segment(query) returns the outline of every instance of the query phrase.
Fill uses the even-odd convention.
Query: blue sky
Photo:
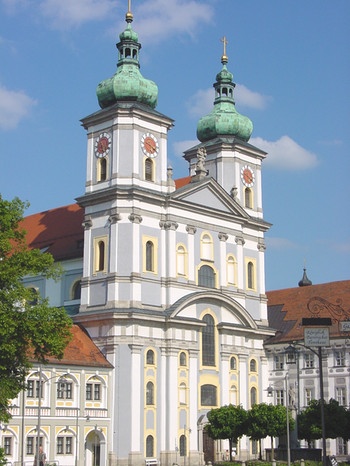
[[[221,66],[222,37],[227,36],[228,67],[237,83],[235,97],[237,110],[253,120],[254,130],[250,142],[269,153],[263,165],[264,217],[274,225],[266,235],[266,288],[270,290],[297,286],[304,266],[313,284],[349,279],[350,247],[349,183],[350,169],[350,27],[350,2],[345,0],[133,0],[134,28],[142,45],[140,58],[142,75],[156,82],[159,89],[158,110],[176,121],[169,135],[169,156],[176,177],[187,176],[187,164],[181,159],[182,151],[196,143],[196,128],[199,118],[210,111],[214,98],[212,85]],[[68,204],[84,192],[86,145],[86,136],[79,120],[99,109],[95,91],[98,83],[114,74],[117,60],[116,42],[124,26],[128,0],[0,0],[0,150],[2,165],[0,172],[0,192],[7,200],[17,196],[31,203],[28,214]]]

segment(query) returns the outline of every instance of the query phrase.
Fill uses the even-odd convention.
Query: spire
[[[128,10],[125,17],[127,25],[125,30],[119,35],[120,41],[116,46],[119,52],[118,56],[117,71],[114,76],[99,83],[96,91],[100,107],[103,108],[109,107],[119,101],[136,101],[147,105],[154,109],[157,105],[158,91],[157,85],[152,81],[144,78],[140,72],[139,53],[141,46],[138,40],[138,34],[132,29],[133,15],[131,11],[131,0],[128,0]]]
[[[202,142],[219,137],[235,137],[244,141],[248,141],[251,135],[253,128],[252,122],[249,118],[238,113],[235,107],[234,94],[235,83],[233,81],[233,74],[227,70],[228,57],[226,53],[226,49],[228,42],[225,36],[221,40],[223,43],[223,54],[221,58],[222,68],[220,72],[216,75],[216,82],[212,85],[215,89],[215,98],[213,110],[206,116],[200,119],[197,126],[197,137]]]
[[[298,286],[301,287],[308,286],[312,285],[312,283],[307,276],[306,272],[306,268],[304,267],[303,271],[303,275],[302,279],[298,282]]]

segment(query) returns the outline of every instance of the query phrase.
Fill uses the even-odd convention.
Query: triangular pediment
[[[207,209],[211,209],[244,218],[249,219],[250,217],[240,204],[235,200],[216,182],[214,178],[206,178],[198,182],[190,183],[171,194],[171,199],[184,202],[192,205]]]

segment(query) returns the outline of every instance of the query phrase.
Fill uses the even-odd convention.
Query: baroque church
[[[65,270],[59,283],[46,282],[40,277],[28,277],[25,282],[50,300],[51,305],[64,306],[73,318],[75,339],[89,339],[91,348],[74,361],[78,343],[69,348],[69,357],[55,365],[53,372],[41,374],[47,381],[62,376],[65,395],[57,391],[60,411],[49,414],[54,402],[54,391],[42,403],[47,405],[47,420],[42,421],[42,437],[50,459],[56,457],[61,444],[60,466],[72,464],[63,452],[75,453],[75,464],[137,466],[157,461],[166,466],[188,462],[193,466],[220,459],[229,444],[211,441],[204,428],[209,410],[231,403],[249,409],[256,403],[265,402],[269,375],[269,364],[263,344],[277,332],[269,325],[264,271],[265,233],[271,225],[263,218],[262,193],[262,163],[267,154],[249,143],[253,123],[235,109],[233,74],[227,68],[226,42],[214,86],[212,111],[197,122],[198,145],[185,151],[184,159],[188,164],[189,176],[174,181],[167,154],[167,138],[174,121],[157,110],[158,85],[141,75],[139,57],[141,45],[132,27],[133,17],[130,6],[126,16],[126,29],[119,35],[117,71],[114,75],[98,84],[97,96],[100,109],[81,120],[87,135],[87,163],[85,192],[74,204],[27,217],[24,221],[29,246],[49,251]],[[253,442],[244,436],[234,448],[241,460],[252,457]],[[29,436],[36,430],[33,406],[26,413],[26,425],[23,434]],[[21,463],[30,457],[28,442],[22,439]],[[66,413],[60,423],[56,413]],[[30,375],[38,382],[38,370]],[[73,418],[67,427],[67,415]],[[91,419],[96,427],[88,427]]]
[[[101,82],[96,89],[101,109],[83,119],[82,123],[87,132],[87,174],[85,194],[76,200],[84,210],[84,248],[80,309],[73,321],[82,325],[113,366],[113,454],[119,464],[142,464],[145,458],[156,457],[167,466],[177,461],[177,451],[187,450],[191,465],[204,464],[203,454],[211,447],[203,429],[208,410],[230,403],[241,404],[247,409],[261,400],[263,382],[267,377],[267,361],[264,355],[263,341],[274,333],[268,326],[264,276],[264,232],[270,227],[263,217],[262,201],[261,164],[266,154],[248,143],[252,130],[252,122],[235,110],[233,74],[227,69],[228,59],[224,50],[221,69],[216,76],[214,105],[212,111],[198,122],[197,135],[200,143],[184,152],[190,176],[174,182],[167,156],[167,136],[173,125],[172,119],[156,110],[158,88],[155,83],[143,77],[139,69],[140,45],[137,34],[132,28],[133,15],[129,10],[126,15],[126,29],[119,35],[117,71],[114,76]],[[239,446],[241,453],[249,451],[249,441]]]

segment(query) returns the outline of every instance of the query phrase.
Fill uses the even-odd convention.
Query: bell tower
[[[191,175],[194,175],[198,159],[197,154],[199,149],[205,149],[206,155],[204,168],[208,176],[213,178],[237,201],[253,216],[262,218],[262,196],[261,173],[261,163],[267,154],[248,142],[253,130],[253,124],[247,116],[242,115],[236,110],[234,96],[234,89],[236,85],[233,81],[233,74],[227,69],[228,57],[226,53],[227,41],[223,36],[223,54],[221,58],[222,69],[216,76],[216,81],[213,85],[215,92],[214,106],[210,113],[199,120],[197,127],[197,136],[201,144],[185,152],[185,159],[189,162]]]
[[[142,302],[141,293],[141,277],[144,259],[140,245],[146,236],[142,231],[143,225],[149,223],[148,237],[154,238],[152,220],[146,220],[148,212],[152,212],[153,199],[175,191],[175,185],[169,174],[167,159],[167,135],[173,124],[173,120],[157,111],[158,87],[154,82],[143,77],[140,71],[139,55],[141,48],[137,33],[132,29],[133,15],[129,7],[125,18],[127,27],[119,36],[119,41],[116,45],[118,52],[117,70],[113,76],[100,82],[97,87],[97,96],[100,110],[82,119],[82,124],[87,132],[87,171],[85,193],[77,202],[85,208],[84,275],[82,286],[81,311],[117,307],[140,307]]]

